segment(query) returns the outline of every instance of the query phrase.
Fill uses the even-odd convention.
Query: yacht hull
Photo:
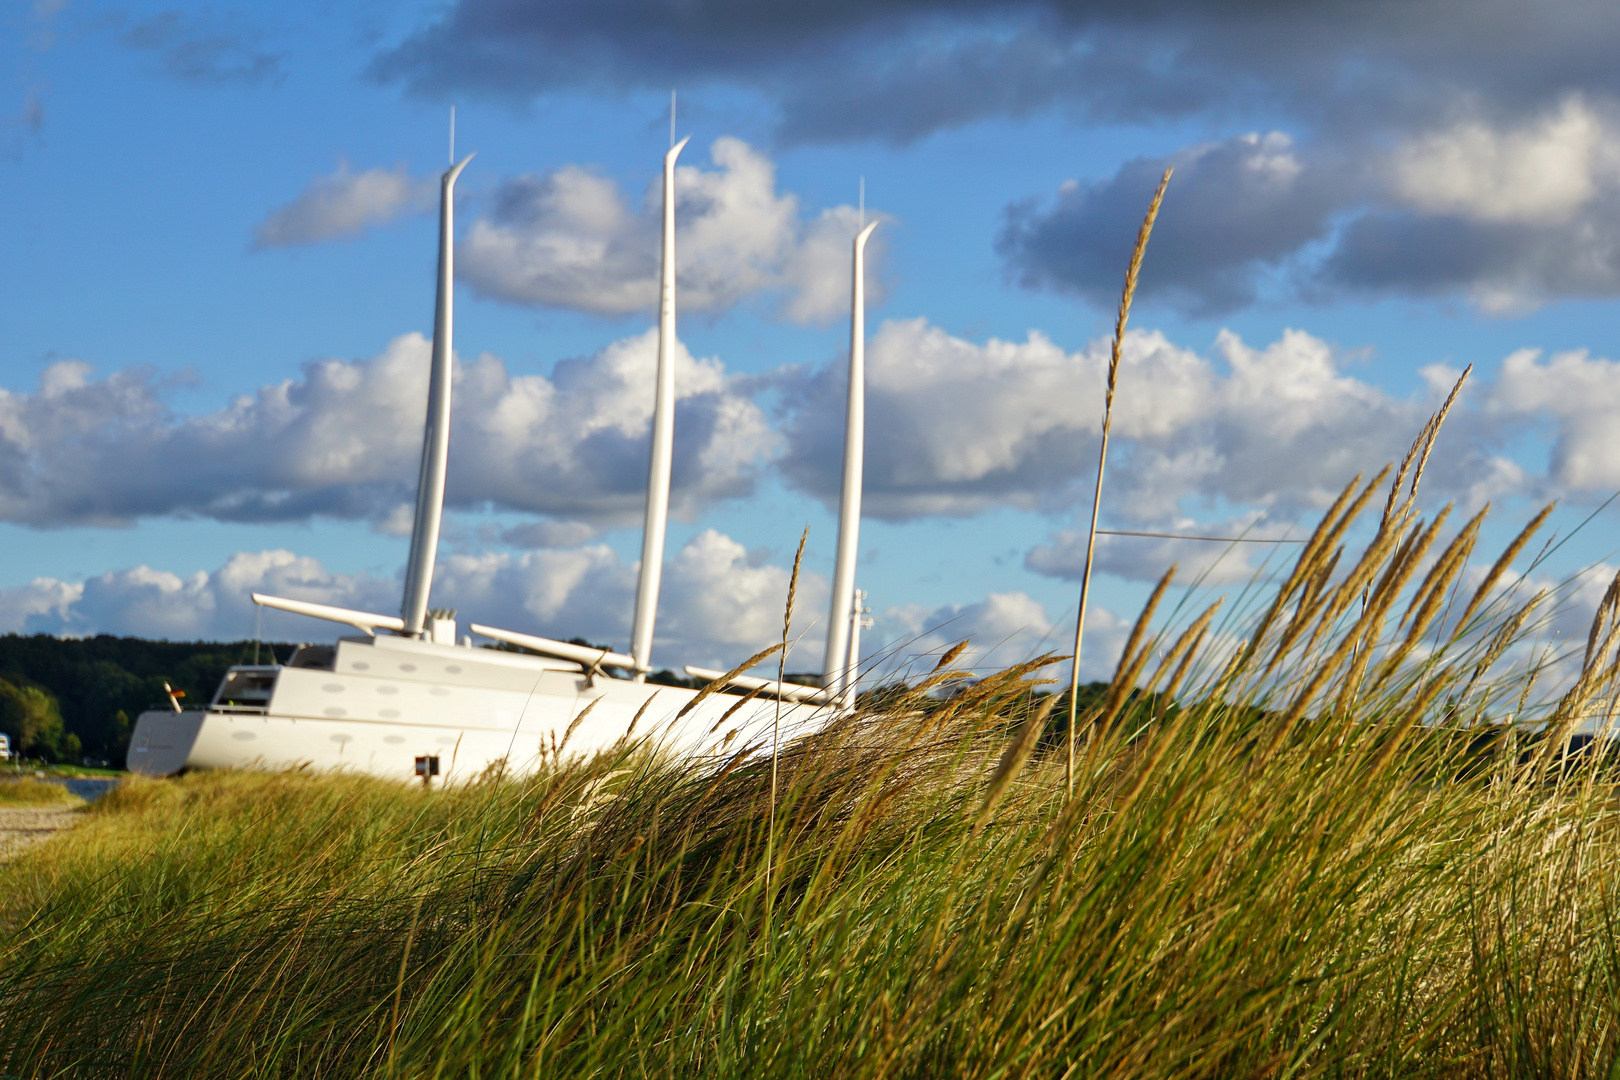
[[[159,776],[199,768],[344,770],[406,781],[428,770],[442,781],[467,781],[500,762],[513,775],[529,774],[557,757],[588,754],[612,748],[628,736],[648,740],[670,754],[689,757],[733,751],[772,727],[779,705],[773,698],[743,702],[736,694],[711,694],[682,716],[698,691],[587,675],[572,665],[519,654],[398,638],[341,640],[331,668],[254,669],[274,671],[274,689],[264,707],[221,704],[228,696],[225,686],[207,710],[151,710],[138,717],[126,764],[131,772]],[[799,730],[825,713],[813,705],[780,703],[784,733]]]

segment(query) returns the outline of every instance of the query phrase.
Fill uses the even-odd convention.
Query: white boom
[[[541,654],[578,663],[590,671],[600,665],[630,668],[634,666],[634,660],[630,656],[613,652],[471,623],[468,628],[473,633],[496,640],[530,649]]]
[[[419,638],[424,631],[442,515],[447,463],[451,402],[453,334],[453,192],[455,181],[473,155],[448,168],[441,180],[440,230],[437,290],[428,403],[411,544],[402,606],[403,634]]]
[[[745,690],[757,690],[791,701],[822,705],[831,699],[826,691],[818,688],[742,675],[734,675],[726,684]],[[687,665],[685,670],[689,676],[714,681],[724,678],[726,672]]]
[[[251,598],[255,604],[353,626],[371,636],[379,629],[398,632],[404,630],[405,622],[399,617],[362,612],[338,607],[253,593]]]
[[[644,537],[632,629],[631,647],[636,681],[642,681],[651,669],[650,652],[653,637],[664,550],[671,477],[673,445],[675,324],[675,217],[674,174],[676,158],[690,139],[682,139],[665,154],[663,175],[663,235],[656,386],[652,427],[652,443],[645,516]]]
[[[854,579],[858,548],[864,460],[864,393],[865,389],[864,322],[864,250],[868,238],[880,222],[874,221],[859,231],[853,242],[851,339],[844,456],[836,554],[824,656],[822,683],[831,698],[838,699],[860,658],[849,656],[850,623],[854,597]]]

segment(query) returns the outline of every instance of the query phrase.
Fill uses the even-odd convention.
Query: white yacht
[[[862,609],[852,581],[859,519],[864,419],[864,246],[877,222],[863,228],[854,241],[849,402],[837,558],[821,688],[737,675],[713,693],[649,683],[651,645],[664,548],[673,438],[675,313],[674,168],[684,139],[665,155],[659,350],[644,542],[629,655],[473,624],[469,631],[526,652],[474,646],[471,635],[458,638],[454,613],[428,608],[444,496],[451,397],[454,183],[470,157],[450,167],[442,176],[436,309],[426,427],[401,616],[380,615],[254,593],[257,604],[351,626],[356,632],[329,645],[303,646],[284,664],[231,667],[207,707],[147,710],[138,718],[126,761],[130,772],[163,776],[188,768],[346,769],[389,778],[444,782],[471,779],[497,763],[516,775],[531,772],[553,758],[608,749],[627,737],[652,739],[669,752],[692,756],[737,749],[779,720],[784,734],[818,723],[854,701]],[[688,674],[714,683],[728,673],[688,666]]]

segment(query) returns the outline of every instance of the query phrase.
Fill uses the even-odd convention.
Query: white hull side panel
[[[132,737],[126,765],[130,772],[153,776],[172,775],[186,765],[204,722],[205,713],[199,709],[182,712],[153,710],[140,714]]]
[[[680,757],[700,756],[738,748],[770,732],[779,705],[772,699],[754,699],[724,719],[740,700],[735,694],[711,694],[683,718],[675,715],[698,694],[693,690],[598,677],[591,681],[578,672],[544,667],[527,656],[397,639],[378,639],[379,648],[367,642],[341,642],[334,670],[283,668],[267,712],[216,710],[143,712],[138,721],[129,756],[130,771],[163,776],[186,768],[221,768],[346,770],[405,781],[414,777],[417,756],[438,756],[441,780],[465,782],[503,758],[511,772],[524,775],[540,767],[587,706],[590,711],[561,748],[567,757],[608,750],[625,737],[637,712],[647,706],[633,733]],[[784,737],[818,720],[826,711],[809,705],[781,704]]]
[[[163,777],[183,769],[304,769],[356,772],[405,781],[415,776],[417,756],[438,756],[442,780],[469,780],[503,759],[514,775],[534,772],[559,744],[566,757],[610,749],[630,732],[630,722],[649,697],[653,699],[632,733],[678,756],[703,756],[739,748],[771,732],[777,701],[754,699],[720,722],[740,702],[736,695],[710,695],[679,720],[675,715],[698,691],[597,678],[595,687],[585,687],[585,677],[550,671],[531,693],[451,687],[449,695],[431,696],[413,709],[406,695],[385,695],[403,716],[319,716],[314,709],[284,713],[278,690],[273,712],[142,712],[131,743],[130,770]],[[321,676],[316,704],[340,696],[351,704],[376,686],[327,672],[288,671],[281,674]],[[781,703],[783,737],[813,722],[822,710],[800,704]],[[571,724],[595,700],[595,705],[562,746]]]

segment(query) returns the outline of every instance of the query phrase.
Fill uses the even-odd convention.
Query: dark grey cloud
[[[573,547],[583,544],[595,538],[597,533],[595,528],[584,522],[543,520],[523,523],[499,531],[496,537],[502,543],[519,548]]]
[[[1242,136],[1159,159],[1135,159],[1103,181],[1067,184],[1049,201],[1026,200],[1010,205],[998,245],[1010,275],[1025,286],[1077,293],[1104,307],[1116,304],[1136,225],[1164,166],[1177,168],[1155,231],[1138,294],[1163,298],[1196,315],[1218,315],[1251,303],[1264,291],[1274,299],[1330,301],[1346,295],[1460,295],[1486,311],[1513,314],[1563,296],[1620,296],[1620,107],[1575,94],[1532,116],[1502,123],[1469,111],[1389,141],[1297,147],[1283,134]]]
[[[277,81],[283,76],[284,55],[267,48],[263,34],[234,19],[169,9],[128,25],[119,36],[125,46],[157,57],[166,75],[181,81],[257,85]]]
[[[782,136],[790,139],[909,138],[976,119],[1060,108],[1085,117],[1140,120],[1264,106],[1312,123],[1328,118],[1361,124],[1414,110],[1425,115],[1463,98],[1506,111],[1533,109],[1571,91],[1614,92],[1620,85],[1610,46],[1620,28],[1620,9],[1599,0],[1363,0],[1329,5],[1257,0],[1205,4],[1184,0],[1123,4],[1107,0],[887,0],[809,4],[777,0],[457,0],[441,15],[374,61],[373,74],[427,94],[474,92],[521,100],[568,87],[612,90],[725,83],[758,91],[779,105]]]
[[[994,116],[1023,116],[1056,104],[1085,114],[1115,118],[1178,115],[1199,111],[1210,94],[1229,95],[1234,80],[1189,62],[1172,73],[1156,69],[1157,47],[1122,51],[1091,12],[1075,19],[1040,3],[767,4],[618,2],[513,3],[508,0],[462,0],[439,20],[375,59],[372,75],[430,95],[473,92],[516,101],[575,87],[612,92],[698,83],[742,86],[763,93],[779,106],[779,136],[791,142],[867,137],[906,141],[946,127]]]
[[[1217,314],[1252,302],[1258,276],[1292,259],[1301,248],[1328,233],[1333,215],[1363,184],[1350,169],[1329,168],[1300,154],[1285,135],[1243,136],[1167,159],[1140,159],[1127,163],[1111,178],[1094,184],[1068,184],[1049,205],[1026,201],[1011,206],[998,245],[1011,273],[1024,285],[1074,291],[1103,306],[1117,303],[1139,221],[1167,163],[1176,165],[1175,177],[1152,236],[1151,267],[1140,279],[1140,296],[1163,295],[1200,314]]]
[[[1606,199],[1572,221],[1553,228],[1533,223],[1483,223],[1452,217],[1426,217],[1407,211],[1372,212],[1350,221],[1313,284],[1322,289],[1429,294],[1463,293],[1474,296],[1483,305],[1509,314],[1561,296],[1612,297],[1620,292],[1620,199]]]
[[[773,0],[455,0],[438,15],[372,61],[372,76],[427,96],[476,93],[521,103],[558,92],[720,86],[752,92],[774,109],[777,138],[786,142],[876,139],[903,142],[976,121],[1057,112],[1080,122],[1149,124],[1190,119],[1241,131],[1264,124],[1291,132],[1300,169],[1287,183],[1251,169],[1261,151],[1237,138],[1177,155],[1182,171],[1156,237],[1154,269],[1143,288],[1204,316],[1242,307],[1275,280],[1287,298],[1331,299],[1347,291],[1458,293],[1491,310],[1512,311],[1558,296],[1615,294],[1608,193],[1620,186],[1601,146],[1580,159],[1544,150],[1594,122],[1603,142],[1620,146],[1620,66],[1611,61],[1611,42],[1620,39],[1620,7],[1602,0],[1358,0],[1335,4],[1173,0],[882,0],[809,4]],[[1112,304],[1134,227],[1162,162],[1137,161],[1111,176],[1011,208],[1001,247],[1016,279]],[[1540,176],[1585,174],[1594,192],[1554,194],[1558,212],[1503,206],[1503,192],[1541,187]],[[1497,177],[1499,192],[1459,185],[1459,172]]]

